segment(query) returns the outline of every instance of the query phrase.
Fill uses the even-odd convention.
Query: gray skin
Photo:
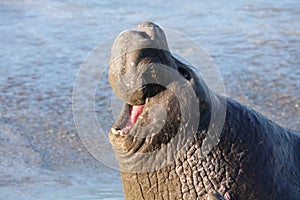
[[[262,199],[299,199],[300,195],[300,133],[282,127],[253,110],[229,98],[217,94],[211,91],[195,68],[179,61],[173,57],[169,50],[163,30],[153,23],[146,22],[139,25],[136,29],[123,32],[117,38],[112,48],[109,75],[110,83],[116,95],[125,102],[119,118],[112,127],[117,130],[123,129],[129,116],[130,106],[146,104],[143,111],[134,125],[123,135],[110,132],[109,138],[115,152],[121,171],[121,175],[125,199]],[[151,76],[155,80],[159,72],[155,70],[155,64],[162,64],[167,67],[178,72],[194,90],[197,97],[200,114],[199,124],[195,131],[187,128],[179,129],[181,112],[180,107],[188,110],[191,105],[188,97],[184,105],[179,105],[176,95],[164,87],[154,84],[143,85],[143,73],[146,68],[152,68]],[[169,144],[176,134],[185,134],[192,139],[187,148],[177,157],[168,164],[156,169],[145,171],[136,168],[130,161],[135,155],[152,152]],[[226,116],[220,136],[208,129],[212,114],[212,106],[221,107],[226,105]],[[162,113],[150,111],[156,105],[160,105],[164,108],[173,108],[165,111],[167,119],[161,129],[153,135],[149,134],[149,129],[155,131],[155,123],[150,123],[152,118],[158,117]],[[204,137],[215,134],[219,139],[209,153],[203,157],[201,153]],[[148,129],[148,137],[140,137],[145,131],[145,123]],[[169,83],[178,81],[169,79]],[[135,160],[135,162],[147,162],[145,161]]]

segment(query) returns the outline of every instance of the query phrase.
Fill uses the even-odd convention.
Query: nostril
[[[154,39],[162,37],[161,35],[164,35],[162,30],[159,26],[151,22],[145,22],[143,23],[142,23],[136,27],[136,31],[141,32],[145,32],[149,37],[150,38],[153,40],[156,40]],[[164,37],[166,36],[162,36]]]

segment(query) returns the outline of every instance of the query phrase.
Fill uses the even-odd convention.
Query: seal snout
[[[116,95],[121,99],[131,105],[139,105],[144,104],[145,98],[148,96],[153,96],[162,90],[162,87],[159,87],[145,83],[145,77],[154,77],[151,81],[154,82],[155,80],[157,68],[164,65],[174,69],[177,69],[174,59],[170,53],[164,31],[156,24],[149,22],[144,22],[139,25],[133,30],[126,30],[119,34],[112,47],[111,52],[109,71],[109,77],[110,83]]]
[[[134,51],[148,48],[157,49],[168,51],[169,51],[169,49],[164,31],[157,25],[153,23],[149,22],[144,22],[137,26],[135,30],[126,30],[120,33],[117,37],[112,47],[111,52],[111,60],[116,58],[121,57],[121,56]]]

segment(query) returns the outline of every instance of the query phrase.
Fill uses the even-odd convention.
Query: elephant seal
[[[119,164],[125,199],[251,199],[296,199],[300,197],[300,133],[282,127],[253,110],[231,99],[215,93],[209,89],[199,72],[192,66],[185,64],[174,57],[170,52],[164,32],[159,26],[150,22],[144,22],[135,29],[122,32],[115,41],[111,50],[111,58],[109,68],[109,80],[113,90],[118,97],[125,102],[119,118],[113,126],[109,134],[109,138]],[[207,155],[203,156],[202,150],[203,142],[208,136],[212,137],[218,133],[208,128],[213,115],[218,115],[218,109],[213,111],[212,107],[226,110],[225,120],[216,144]],[[189,115],[199,111],[197,124],[193,122],[191,126],[180,126],[186,110]],[[162,149],[169,146],[181,150],[179,154],[173,154],[172,148],[165,148],[165,153],[157,154]],[[191,116],[185,123],[193,121],[195,117]],[[194,102],[193,93],[196,98],[197,105],[190,105]],[[186,93],[188,87],[193,89],[192,93]],[[176,91],[171,89],[176,83],[178,87]],[[165,73],[164,69],[168,69],[171,73]],[[183,78],[182,85],[177,83]],[[179,139],[175,138],[184,135]]]

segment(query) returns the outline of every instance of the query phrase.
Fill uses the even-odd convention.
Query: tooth
[[[126,136],[126,132],[122,130],[120,132],[120,136]]]
[[[115,128],[111,128],[111,132],[116,135],[118,135],[119,134]]]

